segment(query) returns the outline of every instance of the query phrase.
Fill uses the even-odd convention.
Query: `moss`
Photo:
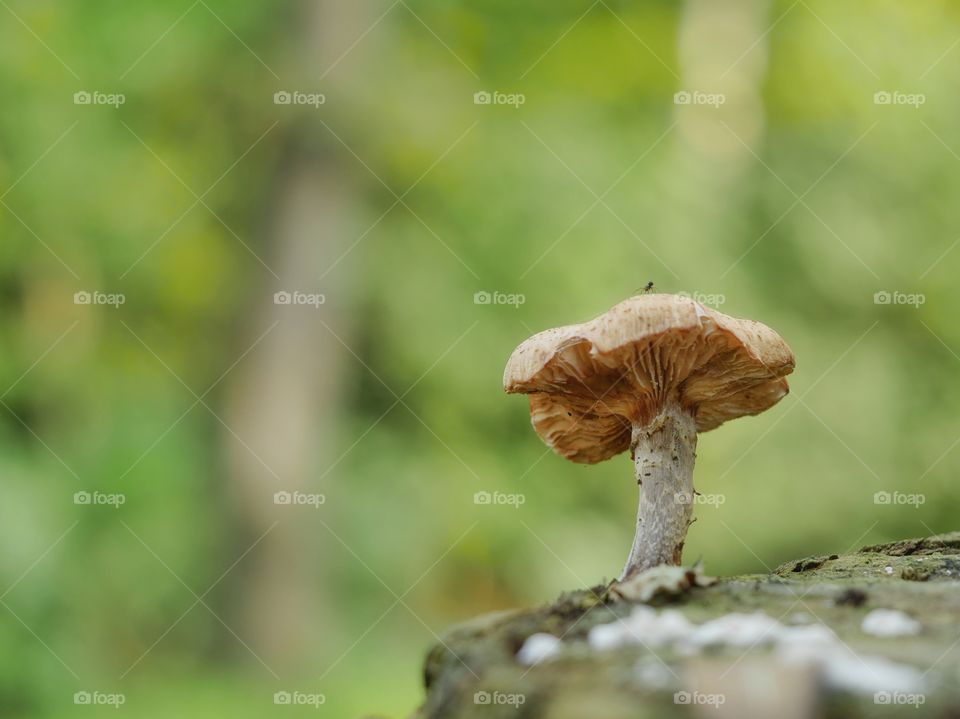
[[[925,538],[902,540],[896,542],[869,546],[862,548],[860,553],[876,553],[894,556],[923,555],[936,554],[941,555],[960,554],[960,531],[947,534],[933,536]]]
[[[634,605],[613,596],[605,586],[565,593],[551,604],[532,609],[486,615],[450,629],[428,655],[425,668],[426,699],[418,714],[422,719],[523,718],[565,719],[569,717],[611,718],[675,716],[686,709],[673,703],[673,688],[656,689],[641,681],[636,666],[645,661],[681,687],[686,680],[692,659],[666,649],[654,653],[638,644],[603,653],[592,651],[584,640],[591,627],[630,614]],[[786,624],[801,617],[828,625],[851,650],[863,655],[877,655],[927,671],[928,688],[923,715],[956,715],[960,710],[955,678],[960,675],[960,650],[957,644],[960,602],[960,532],[866,547],[852,554],[808,557],[783,565],[771,574],[728,577],[707,588],[695,587],[676,595],[658,595],[658,605],[670,604],[698,623],[731,612],[762,611]],[[881,708],[884,716],[918,716],[915,706],[875,706],[872,696],[842,694],[812,681],[813,703],[826,718],[872,716]],[[902,610],[922,621],[923,631],[914,637],[882,638],[865,635],[859,627],[867,612],[878,607]],[[560,658],[529,668],[516,663],[514,656],[528,636],[543,631],[564,639],[564,649]],[[742,660],[743,651],[714,651],[713,660],[733,666]],[[749,653],[763,656],[766,649],[756,648]]]

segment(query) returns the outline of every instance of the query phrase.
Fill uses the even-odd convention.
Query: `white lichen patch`
[[[820,622],[803,625],[785,625],[761,612],[728,614],[697,625],[692,623],[679,611],[669,609],[658,611],[646,606],[637,606],[627,618],[594,626],[588,633],[589,647],[600,652],[632,644],[648,648],[669,647],[684,656],[699,654],[704,648],[726,646],[742,648],[760,646],[772,647],[775,660],[791,665],[800,664],[816,670],[827,684],[841,690],[867,693],[880,691],[913,692],[922,691],[923,675],[911,666],[898,664],[881,657],[859,655],[838,638],[830,628]]]
[[[792,647],[809,648],[816,648],[836,645],[838,640],[834,632],[824,624],[816,623],[811,625],[781,627],[776,630],[776,642],[778,649],[788,650]]]
[[[537,633],[528,637],[516,656],[519,662],[527,666],[531,666],[554,657],[561,651],[561,639],[547,633]]]
[[[882,657],[859,655],[845,645],[834,643],[781,646],[777,649],[777,657],[785,663],[812,666],[819,670],[826,684],[838,690],[867,694],[881,692],[909,693],[923,691],[923,675],[919,670],[910,666],[896,663]]]
[[[659,612],[647,606],[637,606],[628,617],[606,624],[594,626],[588,633],[588,641],[591,647],[598,650],[612,649],[627,644],[640,644],[652,647],[659,647],[682,639],[691,633],[693,626],[682,613],[670,609]]]
[[[777,630],[786,628],[762,612],[757,612],[752,614],[732,613],[716,618],[696,627],[687,640],[689,644],[698,647],[718,645],[747,646],[775,641]]]
[[[912,635],[919,633],[921,629],[921,624],[902,611],[886,609],[875,609],[867,614],[862,621],[861,628],[864,633],[880,637],[890,637]]]

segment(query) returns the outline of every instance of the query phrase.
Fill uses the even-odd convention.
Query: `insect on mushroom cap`
[[[678,294],[649,294],[630,297],[591,321],[542,331],[520,344],[507,362],[503,379],[505,392],[529,394],[532,425],[545,443],[564,458],[583,463],[596,463],[627,450],[633,425],[647,423],[669,402],[692,414],[698,431],[710,430],[731,419],[764,412],[790,391],[785,376],[792,372],[796,360],[787,343],[773,330],[759,322],[731,317]]]

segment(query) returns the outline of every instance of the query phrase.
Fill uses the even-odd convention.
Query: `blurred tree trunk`
[[[670,196],[669,209],[662,217],[664,236],[675,237],[680,247],[693,238],[714,237],[712,256],[700,258],[699,265],[708,269],[707,280],[716,283],[716,272],[729,262],[730,249],[724,241],[732,237],[741,237],[745,229],[731,225],[731,220],[750,216],[740,208],[748,199],[744,194],[746,173],[756,170],[757,161],[752,152],[759,154],[765,126],[761,87],[767,64],[770,25],[777,19],[769,16],[770,0],[736,0],[720,3],[710,0],[687,0],[681,13],[678,43],[678,85],[682,91],[724,95],[724,102],[720,107],[694,102],[675,105],[678,141],[673,143],[670,177],[665,178]],[[684,272],[683,282],[702,281]],[[685,289],[710,291],[713,287],[688,287]]]
[[[239,556],[269,529],[269,534],[234,569],[227,584],[237,633],[278,675],[312,665],[328,616],[320,551],[328,537],[317,520],[317,509],[274,505],[275,491],[326,493],[315,479],[334,461],[332,442],[343,408],[339,393],[346,351],[323,326],[324,322],[342,337],[349,337],[350,318],[343,313],[356,284],[345,277],[349,262],[319,280],[361,232],[356,188],[352,188],[336,154],[328,151],[336,142],[317,121],[296,125],[296,110],[286,116],[286,156],[272,185],[274,198],[267,212],[264,260],[281,279],[260,287],[252,292],[255,310],[238,345],[238,353],[250,347],[271,325],[275,326],[229,376],[226,422],[232,431],[223,432],[235,516],[240,524],[232,556]],[[331,66],[345,47],[344,32],[362,32],[370,11],[351,2],[305,2],[299,27],[301,46],[293,52],[294,76],[305,80],[284,82],[291,89],[326,93],[349,82],[347,60],[321,88],[316,86],[321,69]],[[319,307],[274,304],[274,291],[323,293],[327,301]]]

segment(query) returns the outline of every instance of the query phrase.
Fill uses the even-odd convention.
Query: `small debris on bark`
[[[636,602],[649,603],[655,600],[673,601],[695,588],[710,586],[716,582],[716,578],[704,575],[701,566],[698,564],[690,568],[662,565],[640,573],[621,582],[615,583],[610,587],[609,594],[612,598]]]
[[[866,603],[868,596],[867,592],[858,588],[848,588],[839,594],[834,601],[835,605],[840,606],[844,606],[859,607]]]

